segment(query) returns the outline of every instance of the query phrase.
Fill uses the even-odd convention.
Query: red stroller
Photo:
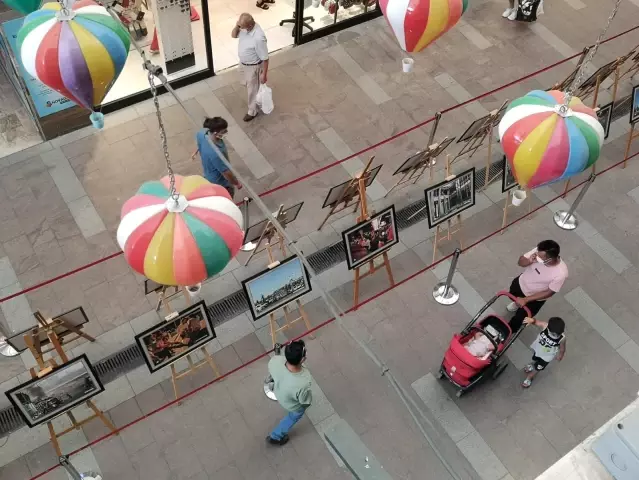
[[[439,378],[446,378],[459,389],[455,396],[460,397],[469,390],[490,376],[494,379],[498,378],[508,365],[508,361],[501,358],[523,329],[513,334],[507,321],[496,315],[490,314],[480,320],[479,319],[490,306],[501,296],[506,296],[514,302],[515,298],[511,294],[505,291],[500,291],[479,311],[462,332],[454,335],[444,356],[439,372]],[[494,346],[494,350],[485,358],[478,358],[471,353],[463,346],[474,337],[476,333],[481,333],[487,337]],[[527,307],[523,307],[529,317],[531,313]]]

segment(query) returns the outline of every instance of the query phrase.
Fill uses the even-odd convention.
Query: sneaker
[[[529,388],[531,386],[532,382],[532,380],[527,378],[522,382],[521,386],[524,388]]]
[[[507,19],[512,21],[516,20],[517,14],[517,9],[513,9],[511,13],[507,17]]]
[[[508,8],[502,13],[502,17],[507,18],[511,15],[514,9]]]
[[[285,445],[288,441],[290,436],[286,435],[282,437],[282,438],[278,440],[273,438],[270,435],[266,437],[267,444],[268,443],[272,445],[281,446]]]
[[[247,113],[243,118],[244,123],[245,122],[249,122],[254,119],[257,115],[251,115]]]
[[[508,304],[506,308],[509,312],[516,312],[519,308],[518,304],[516,302],[512,302]]]
[[[524,371],[525,373],[529,373],[533,372],[534,368],[535,367],[531,364],[529,364],[524,367]]]

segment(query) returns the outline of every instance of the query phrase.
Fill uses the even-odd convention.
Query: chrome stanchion
[[[263,385],[263,390],[265,395],[271,400],[276,401],[277,399],[274,392],[274,380],[270,374],[266,378]],[[281,352],[282,345],[277,342],[274,346],[274,353],[280,356]]]
[[[559,227],[565,230],[575,230],[578,226],[578,220],[574,213],[577,207],[583,198],[589,188],[594,181],[596,177],[595,173],[591,173],[590,177],[580,192],[568,211],[558,211],[554,214],[553,219],[554,223]]]
[[[5,357],[14,357],[20,354],[20,352],[19,352],[12,347],[8,342],[6,337],[4,336],[0,336],[0,355],[1,355]]]
[[[244,197],[242,206],[243,220],[244,223],[243,228],[245,235],[248,230],[249,226],[249,206],[250,200],[248,197]],[[248,242],[239,249],[244,252],[249,252],[254,250],[258,245],[252,242]]]
[[[454,252],[447,278],[445,282],[438,283],[433,290],[433,298],[439,303],[443,305],[454,305],[459,299],[459,291],[452,285],[452,281],[460,254],[461,254],[461,250],[458,247]]]
[[[92,472],[87,472],[80,474],[70,461],[68,456],[59,456],[59,463],[67,472],[69,476],[72,480],[102,480],[102,476],[98,473]]]

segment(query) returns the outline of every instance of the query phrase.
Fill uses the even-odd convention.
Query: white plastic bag
[[[544,1],[542,0],[541,1],[538,7],[537,11],[537,15],[541,15],[544,14]]]
[[[265,114],[269,114],[273,111],[274,107],[273,99],[272,94],[272,89],[265,84],[261,84],[259,88],[258,92],[256,96],[256,101],[261,110]]]

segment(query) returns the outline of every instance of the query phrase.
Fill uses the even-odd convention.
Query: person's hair
[[[296,340],[286,345],[285,350],[285,356],[288,363],[294,366],[299,366],[306,355],[305,342],[302,340]]]
[[[203,127],[209,130],[210,132],[215,133],[219,132],[228,128],[228,122],[221,117],[206,117],[203,123]]]
[[[537,246],[537,250],[545,252],[549,258],[554,259],[558,258],[560,253],[560,247],[558,243],[553,240],[545,240],[540,242]]]
[[[565,330],[565,323],[563,319],[559,317],[551,317],[548,322],[548,330],[553,333],[559,335],[563,334]]]

